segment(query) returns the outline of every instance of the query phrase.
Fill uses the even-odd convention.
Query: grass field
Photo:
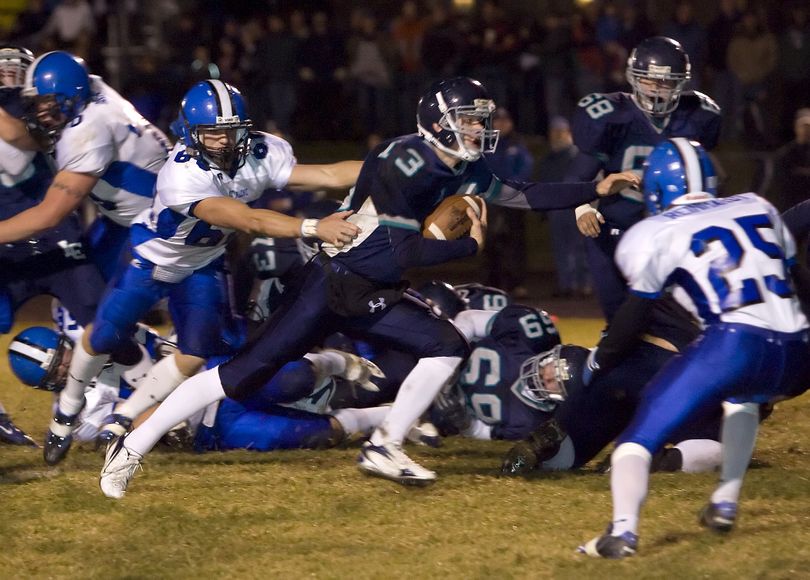
[[[753,469],[748,473],[738,529],[726,537],[717,537],[696,526],[696,513],[714,484],[715,475],[664,474],[652,476],[652,489],[641,524],[641,553],[625,562],[598,561],[574,554],[577,544],[601,532],[610,516],[609,478],[590,470],[515,480],[498,478],[497,467],[508,444],[448,440],[441,449],[410,448],[414,458],[439,472],[440,480],[428,489],[413,489],[362,476],[353,465],[357,449],[268,453],[234,452],[201,455],[153,452],[121,502],[104,498],[96,485],[102,458],[90,450],[74,449],[61,467],[46,468],[39,450],[0,446],[0,578],[264,578],[274,576],[293,578],[810,578],[810,401],[807,397],[780,406],[762,429]],[[0,398],[21,426],[40,441],[50,415],[49,396],[16,385],[1,357]],[[593,319],[562,319],[559,324],[564,340],[592,344],[600,325]],[[0,349],[5,353],[9,336],[0,339]]]

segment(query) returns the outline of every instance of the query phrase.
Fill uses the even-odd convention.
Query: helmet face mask
[[[500,131],[492,129],[492,114],[496,107],[484,88],[478,81],[464,77],[459,77],[435,83],[431,88],[420,100],[417,113],[417,122],[418,132],[431,144],[445,153],[464,161],[476,161],[485,153],[495,152]]]
[[[565,401],[567,394],[565,382],[571,377],[567,360],[560,357],[562,345],[557,345],[553,349],[526,359],[521,366],[521,380],[526,388],[524,394],[530,396],[539,403],[551,402],[558,403]]]
[[[21,47],[9,46],[0,46],[0,87],[20,87],[24,84],[26,72],[29,67],[34,60],[33,54],[27,49]]]
[[[682,92],[691,77],[691,67],[688,56],[678,42],[666,37],[652,37],[641,42],[632,52],[627,62],[626,77],[633,90],[633,97],[637,105],[646,113],[652,116],[666,116],[676,109]]]
[[[181,104],[180,120],[183,126],[173,129],[190,149],[209,166],[233,175],[246,161],[250,146],[250,129],[253,123],[247,116],[246,106],[239,91],[233,87],[219,80],[207,80],[196,84],[187,92]]]

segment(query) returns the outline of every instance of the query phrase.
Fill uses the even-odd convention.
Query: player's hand
[[[345,220],[354,212],[350,210],[335,213],[330,215],[325,218],[318,220],[316,232],[318,238],[324,241],[332,244],[339,248],[352,242],[362,230],[356,225]]]
[[[581,234],[593,238],[598,237],[601,229],[601,224],[605,224],[605,219],[599,211],[594,208],[583,211],[577,218],[576,223]]]
[[[606,196],[615,194],[628,187],[636,188],[640,188],[640,177],[631,171],[625,171],[620,173],[610,174],[596,184],[596,191],[599,196]]]
[[[457,386],[452,386],[448,392],[443,391],[439,393],[433,403],[435,411],[438,413],[438,422],[450,426],[455,430],[460,433],[469,428],[471,423],[471,418],[466,406],[466,399],[464,395]]]
[[[480,217],[478,217],[472,208],[467,208],[466,212],[472,223],[469,235],[478,242],[478,249],[477,253],[481,254],[484,248],[486,238],[487,226],[487,204],[482,200]]]

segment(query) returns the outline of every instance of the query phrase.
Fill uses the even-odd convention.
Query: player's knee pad
[[[129,338],[129,334],[123,331],[115,325],[106,321],[97,321],[97,325],[93,327],[89,340],[92,350],[99,354],[109,354],[116,350]]]
[[[262,389],[262,398],[266,401],[277,403],[284,403],[296,401],[311,394],[316,386],[317,376],[311,363],[304,358],[284,365]]]
[[[652,453],[644,446],[638,443],[630,442],[626,442],[620,444],[614,451],[611,457],[611,462],[612,464],[626,456],[635,456],[640,457],[649,463],[652,458]]]

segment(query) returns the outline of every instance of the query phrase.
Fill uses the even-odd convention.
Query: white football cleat
[[[108,445],[104,465],[101,472],[99,482],[100,487],[105,496],[116,499],[120,499],[125,495],[128,485],[136,470],[140,467],[143,456],[124,447],[125,437],[119,437]]]
[[[380,445],[374,445],[369,441],[362,446],[358,460],[358,468],[368,474],[392,480],[405,485],[427,485],[436,480],[436,473],[421,466],[409,458],[402,450],[400,445],[391,442]]]
[[[369,360],[354,354],[339,350],[333,349],[323,349],[323,352],[327,352],[334,353],[343,357],[345,364],[345,370],[339,376],[362,387],[363,389],[374,392],[379,392],[379,387],[369,380],[373,377],[380,378],[385,378],[383,371],[374,363]]]

